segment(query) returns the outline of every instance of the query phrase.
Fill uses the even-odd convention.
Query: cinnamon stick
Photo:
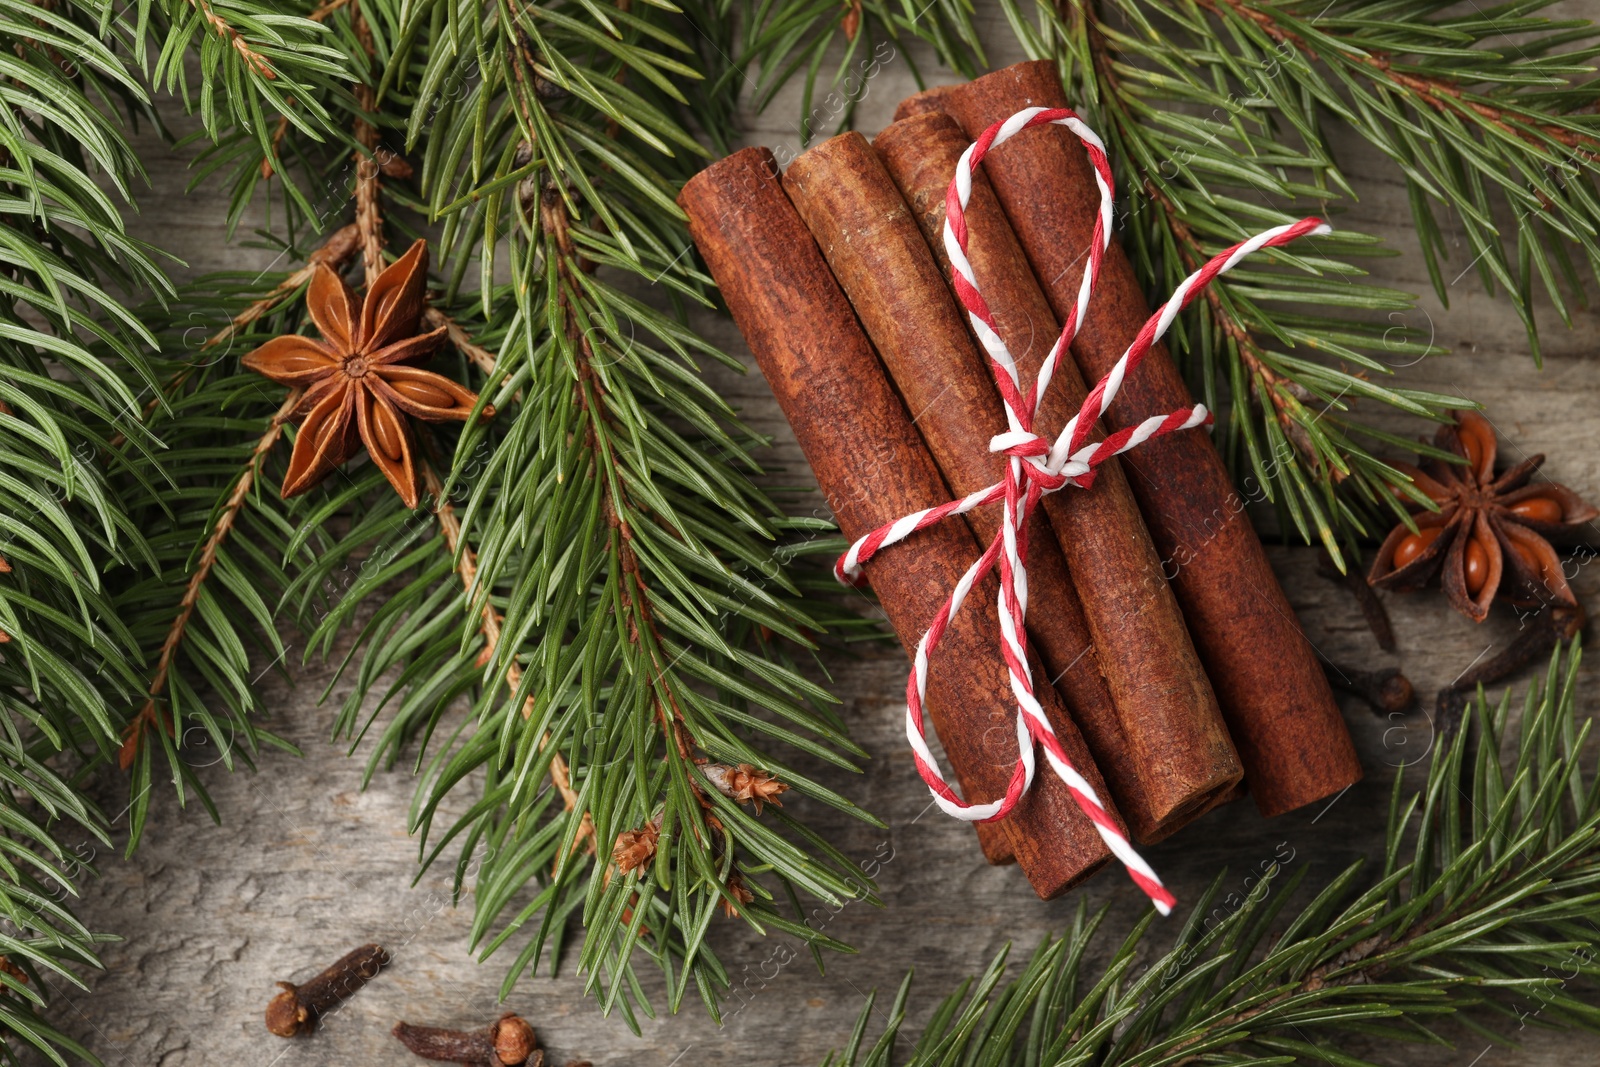
[[[1066,489],[1045,497],[1042,504],[1077,587],[1076,594],[1117,714],[1108,725],[1079,714],[1079,722],[1125,816],[1141,842],[1159,841],[1207,810],[1238,783],[1243,771],[1174,594],[1160,572],[1158,555],[1117,459],[1102,464],[1090,489]],[[1060,328],[982,172],[975,175],[966,214],[969,260],[994,317],[997,330],[1016,360],[1025,386],[1034,380]],[[943,242],[945,191],[969,140],[948,114],[932,112],[891,124],[873,143],[939,264],[941,304],[956,312]],[[953,359],[926,368],[935,388],[956,372],[979,380],[996,414],[985,421],[969,417],[954,428],[964,455],[981,455],[989,432],[1000,429],[998,396],[976,340],[961,315],[967,357],[957,370]],[[1076,365],[1065,359],[1044,394],[1036,430],[1045,436],[1059,432],[1081,406],[1087,391]],[[1053,551],[1039,554],[1034,541],[1029,560],[1030,600],[1049,616],[1059,594],[1035,585],[1035,558],[1059,558]],[[926,345],[933,317],[918,315],[916,340]],[[868,330],[894,371],[893,361],[868,322]],[[933,445],[930,421],[925,415],[918,424]],[[936,443],[935,458],[955,482]],[[1062,578],[1070,596],[1072,579]]]
[[[781,187],[776,161],[768,150],[750,147],[715,163],[689,181],[679,196],[694,240],[783,409],[845,536],[854,539],[910,511],[947,499],[950,493],[819,250]],[[972,610],[953,619],[929,671],[927,708],[966,797],[986,800],[1003,794],[1011,773],[1013,752],[985,741],[994,714],[1006,733],[1015,710],[993,621]],[[1110,854],[1063,784],[1046,771],[1001,826],[1018,862],[1041,898],[1055,896],[1103,866]],[[980,549],[969,531],[948,521],[920,532],[913,541],[866,565],[868,577],[896,633],[910,652],[928,620]],[[979,604],[994,602],[998,589],[992,576],[971,594]],[[1081,737],[1069,730],[1060,738],[1076,760],[1083,749]],[[1038,694],[1042,705],[1053,710],[1059,699],[1046,687]],[[1099,788],[1099,775],[1085,755],[1084,775]]]
[[[962,88],[958,83],[931,87],[903,100],[897,107],[893,117],[896,121],[931,113],[945,114],[951,107],[946,97]]]
[[[1189,431],[1153,440],[1123,458],[1126,472],[1210,677],[1245,768],[1246,780],[1263,815],[1281,814],[1335,793],[1361,778],[1360,763],[1330,688],[1244,512],[1245,505],[1208,435]],[[1090,165],[1079,140],[1062,126],[1045,126],[1022,133],[990,153],[983,167],[1057,317],[1064,316],[1076,298],[1098,204]],[[1096,381],[1110,370],[1150,315],[1148,303],[1122,250],[1113,242],[1104,259],[1101,279],[1072,352],[1085,378]],[[902,104],[909,114],[930,105],[950,112],[970,138],[1026,106],[1066,107],[1065,97],[1049,62],[1017,63],[953,90],[935,90],[929,101]],[[1129,379],[1105,419],[1115,429],[1192,403],[1191,395],[1164,345],[1157,345]]]
[[[874,150],[858,132],[832,138],[794,159],[783,177],[783,186],[818,245],[893,380],[936,464],[956,495],[967,495],[1001,480],[1004,459],[987,451],[987,437],[1005,427],[1000,401],[979,360],[922,237]],[[1116,708],[1100,671],[1079,601],[1047,521],[1037,511],[1023,533],[1028,545],[1029,637],[1047,671],[1034,679],[1040,687],[1053,679],[1066,704],[1060,721],[1051,721],[1059,733],[1072,720],[1093,743],[1097,733],[1119,733]],[[964,518],[982,545],[990,543],[1001,528],[998,504],[971,511]],[[981,614],[990,611],[991,601],[973,607]]]

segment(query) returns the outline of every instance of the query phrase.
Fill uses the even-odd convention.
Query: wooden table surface
[[[418,847],[405,830],[414,781],[404,767],[360,785],[364,761],[327,742],[333,705],[317,703],[330,671],[318,660],[303,666],[295,648],[292,687],[274,673],[263,678],[265,723],[303,748],[303,759],[267,751],[254,774],[202,770],[224,817],[222,827],[160,789],[143,846],[130,861],[104,848],[77,912],[91,928],[121,933],[87,991],[56,989],[55,1017],[108,1064],[250,1067],[414,1062],[388,1035],[394,1020],[472,1026],[496,1018],[503,960],[477,961],[466,952],[471,907],[451,908],[444,874],[430,873],[413,886]],[[846,1038],[869,990],[891,993],[909,967],[918,970],[912,1022],[1010,940],[1020,955],[1065,924],[1080,900],[1115,905],[1109,929],[1123,929],[1142,901],[1124,877],[1110,870],[1065,899],[1040,904],[1016,869],[983,866],[971,830],[929,808],[901,735],[905,662],[896,648],[830,664],[846,717],[873,759],[862,777],[835,774],[829,782],[889,822],[884,832],[799,800],[791,808],[859,859],[879,858],[883,909],[851,904],[827,920],[826,932],[859,948],[856,955],[830,957],[821,976],[787,938],[760,939],[738,922],[718,922],[710,937],[750,1000],[720,1028],[693,1002],[677,1017],[644,1019],[642,1037],[601,1014],[570,971],[524,979],[506,1003],[536,1024],[553,1063],[586,1058],[598,1065],[813,1064]],[[1507,454],[1548,452],[1547,474],[1600,501],[1600,362],[1592,355],[1600,319],[1585,311],[1569,333],[1548,313],[1544,370],[1535,374],[1518,320],[1508,305],[1485,296],[1457,243],[1449,310],[1433,298],[1414,240],[1404,188],[1359,140],[1345,131],[1335,137],[1362,197],[1337,222],[1390,237],[1400,257],[1371,261],[1375,280],[1426,295],[1409,321],[1428,330],[1450,354],[1396,370],[1400,384],[1463,394],[1485,402]],[[1433,736],[1427,715],[1387,722],[1348,697],[1345,706],[1368,778],[1332,803],[1264,822],[1248,802],[1225,807],[1147,854],[1181,899],[1190,899],[1226,866],[1237,881],[1262,860],[1288,855],[1317,882],[1379,846],[1393,769],[1425,755]],[[1314,645],[1341,664],[1401,667],[1426,695],[1516,636],[1509,612],[1477,626],[1454,614],[1438,593],[1387,599],[1401,641],[1398,655],[1379,653],[1348,594],[1317,575],[1313,550],[1273,547],[1272,560]],[[266,256],[224,244],[225,198],[213,188],[185,197],[186,160],[148,137],[141,142],[154,187],[142,195],[137,233],[186,257],[189,272],[266,264]],[[374,939],[389,947],[396,962],[310,1040],[283,1041],[265,1033],[260,1014],[278,979],[302,980],[346,949]],[[1490,1048],[1469,1034],[1453,1049],[1364,1049],[1383,1062],[1489,1067],[1593,1062],[1592,1038],[1528,1030],[1519,1049]],[[718,378],[750,423],[778,439],[772,463],[803,474],[805,465],[760,375]],[[857,126],[870,135],[887,123],[896,102],[916,88],[903,57],[896,56],[867,83]],[[749,122],[749,143],[794,144],[799,96],[792,92]],[[1022,58],[996,15],[985,31],[994,67]],[[702,314],[694,324],[730,351],[749,356],[729,321]],[[1587,567],[1575,584],[1588,605],[1600,603],[1600,576]],[[1373,421],[1412,437],[1427,427],[1373,409]],[[101,799],[113,813],[126,801],[112,788]],[[1597,705],[1592,657],[1585,711]]]

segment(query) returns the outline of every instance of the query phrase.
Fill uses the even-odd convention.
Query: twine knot
[[[1220,253],[1180,283],[1166,303],[1147,322],[1116,364],[1089,392],[1079,410],[1052,442],[1032,430],[1041,399],[1084,319],[1110,239],[1113,198],[1111,172],[1102,141],[1072,110],[1034,107],[988,128],[961,156],[947,193],[944,245],[952,267],[952,286],[986,355],[1005,409],[1008,429],[990,438],[989,451],[1007,457],[1004,480],[974,493],[900,518],[858,539],[835,564],[835,577],[852,586],[864,583],[863,565],[882,549],[948,517],[996,501],[1004,506],[1001,529],[982,555],[967,570],[933,618],[918,644],[907,684],[907,737],[919,772],[940,808],[960,820],[989,823],[1006,817],[1032,785],[1035,743],[1115,857],[1163,915],[1169,914],[1176,900],[1129,842],[1091,784],[1073,766],[1037,700],[1028,660],[1025,621],[1027,603],[1026,538],[1019,534],[1041,497],[1071,485],[1088,489],[1100,464],[1155,437],[1211,423],[1210,413],[1199,404],[1119,429],[1098,442],[1091,440],[1094,425],[1133,372],[1179,314],[1215,278],[1258,249],[1286,244],[1303,236],[1332,232],[1320,219],[1310,218],[1269,229]],[[1000,337],[966,255],[968,232],[964,213],[971,193],[972,170],[992,148],[1028,128],[1049,123],[1068,127],[1083,143],[1095,173],[1100,202],[1077,300],[1029,390],[1024,394],[1016,363]],[[999,563],[998,624],[1016,707],[1017,762],[1004,797],[988,802],[965,802],[948,784],[927,744],[923,713],[929,659],[966,595]]]
[[[1068,459],[1058,471],[1048,460],[1052,453],[1052,446],[1049,440],[1028,430],[1016,430],[992,436],[988,451],[1027,461],[1020,465],[1020,476],[1025,486],[1030,485],[1037,486],[1041,496],[1060,490],[1070,484],[1088,489],[1094,482],[1094,470],[1086,464]]]

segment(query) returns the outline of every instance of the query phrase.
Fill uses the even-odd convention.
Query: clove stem
[[[401,1021],[393,1029],[394,1036],[412,1053],[425,1059],[461,1064],[471,1067],[541,1067],[544,1053],[536,1047],[536,1035],[533,1027],[514,1013],[506,1013],[499,1020],[480,1030],[468,1031],[414,1025]]]
[[[1397,645],[1391,622],[1383,604],[1364,576],[1356,571],[1340,572],[1325,548],[1319,552],[1318,574],[1347,589],[1355,598],[1367,624],[1381,649],[1388,652],[1395,652]]]
[[[1478,663],[1436,694],[1436,709],[1447,737],[1455,729],[1472,695],[1478,686],[1501,680],[1537,659],[1543,658],[1561,641],[1571,639],[1582,629],[1586,616],[1581,606],[1550,605],[1535,616],[1534,620],[1506,650],[1498,655]]]
[[[1365,671],[1324,661],[1324,670],[1331,685],[1361,698],[1379,715],[1405,711],[1415,703],[1415,693],[1412,683],[1397,669],[1391,668],[1378,671]]]
[[[283,989],[267,1006],[265,1013],[266,1028],[272,1033],[282,1037],[291,1037],[310,1032],[319,1019],[357,991],[389,962],[388,954],[378,944],[368,944],[354,950],[302,985],[285,982],[276,983]]]

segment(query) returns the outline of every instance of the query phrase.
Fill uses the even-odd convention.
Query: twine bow
[[[1176,900],[1118,827],[1091,784],[1073,766],[1037,700],[1027,654],[1026,523],[1041,497],[1069,486],[1090,487],[1099,464],[1150,439],[1212,422],[1203,404],[1146,419],[1089,443],[1095,422],[1176,317],[1214,279],[1257,250],[1332,231],[1317,217],[1269,229],[1220,253],[1187,278],[1149,320],[1114,366],[1089,392],[1080,409],[1052,441],[1033,430],[1040,400],[1084,319],[1110,239],[1113,202],[1112,178],[1103,142],[1071,109],[1028,108],[988,128],[961,156],[947,194],[944,242],[952,266],[953,286],[984,349],[1006,413],[1007,430],[991,438],[989,450],[1009,457],[1003,481],[967,496],[904,516],[861,537],[835,564],[835,577],[847,584],[862,584],[862,566],[883,549],[942,519],[993,502],[1003,502],[1003,522],[993,541],[959,580],[919,642],[907,685],[907,737],[919,772],[942,810],[963,821],[990,822],[1005,818],[1031,786],[1035,772],[1035,742],[1106,844],[1162,915],[1169,914]],[[1031,386],[1024,393],[1016,363],[999,335],[966,255],[968,233],[964,212],[971,195],[972,171],[992,148],[1026,129],[1043,124],[1064,125],[1083,142],[1093,167],[1100,198],[1086,269],[1072,310]],[[972,589],[998,564],[1000,575],[997,617],[1016,713],[1017,762],[1003,798],[981,803],[966,802],[951,789],[926,742],[923,712],[929,660],[954,615]]]

